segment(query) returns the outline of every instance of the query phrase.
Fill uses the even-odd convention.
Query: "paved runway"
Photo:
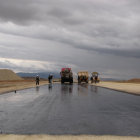
[[[52,87],[48,85],[38,87],[19,91],[16,93],[13,92],[1,95],[0,96],[0,133],[21,134],[86,134],[103,135],[140,136],[140,96],[133,95],[102,88],[97,87],[84,84],[80,85],[76,84],[71,85],[67,84],[62,85],[60,84],[53,84]]]

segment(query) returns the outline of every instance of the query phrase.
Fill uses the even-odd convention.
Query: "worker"
[[[53,75],[51,73],[48,77],[49,84],[50,83],[52,83]]]
[[[36,85],[39,85],[40,78],[37,74],[36,79]]]
[[[98,79],[98,75],[95,75],[95,84],[96,84]]]
[[[91,79],[91,83],[93,83],[93,76],[91,76],[90,81]]]

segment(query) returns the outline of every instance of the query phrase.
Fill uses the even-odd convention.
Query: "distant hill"
[[[0,69],[0,81],[4,81],[17,80],[23,80],[20,76],[16,75],[17,74],[12,71],[13,70],[6,69]]]
[[[47,72],[33,73],[25,73],[19,72],[21,73],[17,73],[17,75],[24,78],[25,77],[36,77],[36,75],[39,75],[40,79],[41,78],[47,79],[49,75],[49,74],[53,74],[54,78],[60,78],[60,74],[56,72]]]

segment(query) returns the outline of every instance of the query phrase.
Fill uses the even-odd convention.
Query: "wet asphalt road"
[[[115,91],[97,87],[94,86],[82,85],[73,84],[75,85],[69,85],[53,84],[52,88],[47,85],[35,88],[28,89],[10,93],[0,95],[0,133],[25,134],[83,134],[106,135],[121,135],[128,136],[126,135],[136,136],[140,136],[140,96],[133,95]]]

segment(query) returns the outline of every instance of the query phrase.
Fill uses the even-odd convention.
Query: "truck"
[[[66,82],[68,82],[72,84],[73,82],[73,74],[71,68],[62,68],[60,74],[61,78],[61,82],[62,84]]]
[[[78,83],[79,83],[83,82],[88,83],[89,75],[88,71],[81,71],[77,73],[78,77]]]

